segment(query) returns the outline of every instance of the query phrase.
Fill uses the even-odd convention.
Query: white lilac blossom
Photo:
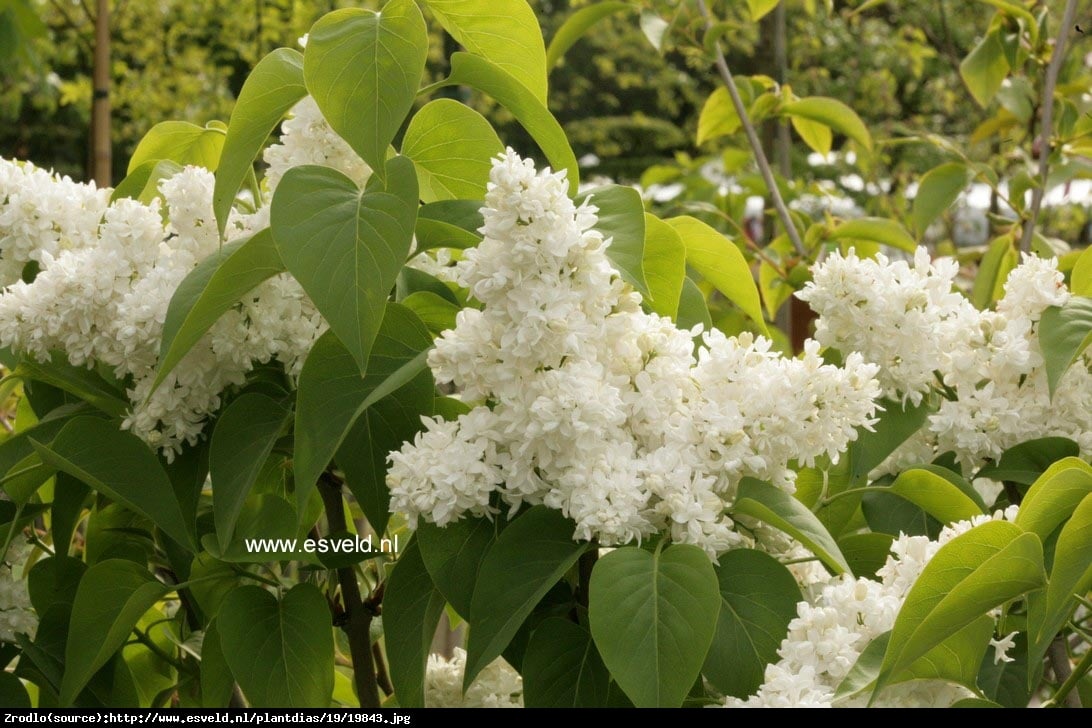
[[[991,520],[1013,520],[1018,508],[1011,507],[990,516],[984,515],[946,527],[935,542],[924,536],[901,536],[893,542],[890,555],[877,574],[879,581],[843,575],[818,588],[814,599],[797,604],[797,616],[789,624],[788,633],[778,649],[779,660],[767,666],[762,687],[746,700],[727,698],[726,706],[734,707],[864,707],[868,697],[855,696],[835,701],[836,690],[871,640],[893,628],[896,617],[908,593],[928,563],[943,545],[974,527]],[[944,681],[914,681],[890,686],[881,693],[876,705],[883,707],[946,707],[963,698],[973,696],[969,690]],[[1011,636],[991,641],[1001,659],[1006,659],[1005,650],[1011,647]]]
[[[461,648],[456,647],[450,660],[435,654],[429,654],[424,683],[424,698],[426,707],[469,708],[523,708],[523,694],[522,678],[505,660],[498,658],[484,668],[464,694],[463,685],[466,657],[466,652]]]
[[[813,270],[813,280],[797,295],[817,311],[816,337],[822,345],[862,354],[865,360],[881,366],[879,377],[886,396],[916,404],[929,396],[940,402],[924,430],[901,447],[884,467],[885,471],[932,460],[938,453],[953,452],[962,464],[974,468],[1020,442],[1051,435],[1075,439],[1085,457],[1092,455],[1092,376],[1087,355],[1064,375],[1051,399],[1038,339],[1038,322],[1046,307],[1063,305],[1070,296],[1055,262],[1028,255],[1009,275],[995,310],[979,311],[954,287],[958,264],[947,257],[931,261],[924,248],[917,250],[913,263],[893,262],[881,255],[869,260],[852,253],[831,255]]]
[[[292,108],[288,119],[283,122],[279,141],[266,149],[263,159],[268,165],[264,179],[271,195],[282,177],[290,168],[302,165],[319,165],[333,168],[341,172],[361,186],[371,176],[371,169],[329,125],[311,96],[306,96]]]
[[[32,552],[32,547],[20,538],[10,545],[0,564],[0,642],[15,642],[17,634],[25,634],[33,639],[38,623],[38,617],[31,604],[25,574],[27,560]]]
[[[455,329],[443,332],[428,360],[437,382],[453,385],[472,410],[453,421],[429,420],[415,440],[390,455],[391,510],[403,512],[413,526],[422,519],[442,526],[466,516],[489,516],[497,510],[497,496],[513,508],[544,503],[576,521],[575,537],[614,546],[666,531],[675,541],[698,544],[712,555],[750,542],[726,514],[743,476],[768,480],[791,492],[795,485],[790,462],[809,464],[823,456],[836,459],[861,428],[874,422],[877,367],[851,354],[842,368],[824,364],[813,341],[798,360],[772,353],[769,340],[747,334],[732,339],[715,330],[704,334],[695,357],[695,331],[679,330],[669,319],[642,311],[640,295],[628,288],[605,254],[609,242],[596,229],[596,207],[571,202],[563,173],[536,172],[532,163],[509,151],[494,162],[483,212],[482,242],[454,265],[456,279],[483,307],[460,311]]]
[[[298,283],[283,273],[259,285],[218,321],[153,393],[165,313],[176,287],[201,260],[217,252],[220,242],[212,209],[213,175],[201,167],[188,167],[159,184],[160,197],[147,205],[127,198],[108,203],[108,193],[13,162],[0,162],[0,258],[9,274],[34,259],[41,267],[31,283],[9,277],[0,296],[0,345],[42,362],[57,354],[76,366],[104,365],[126,383],[132,405],[123,425],[171,458],[186,443],[194,444],[202,433],[208,416],[220,406],[221,394],[228,386],[241,384],[253,366],[276,358],[290,375],[297,375],[308,351],[326,326]],[[252,215],[233,214],[228,229],[228,239],[256,230],[268,216],[265,206]],[[7,186],[14,179],[32,187],[40,203]],[[298,149],[306,146],[300,131],[291,141]],[[324,137],[315,144],[321,151],[327,143]]]

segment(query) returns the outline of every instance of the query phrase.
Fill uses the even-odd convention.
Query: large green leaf
[[[427,523],[419,523],[415,541],[420,547],[424,562],[436,586],[458,614],[465,619],[469,618],[475,585],[485,554],[492,548],[497,536],[497,524],[484,518],[467,518],[441,527]]]
[[[1016,524],[1000,521],[990,521],[976,527],[945,544],[931,560],[908,593],[895,622],[877,682],[877,692],[890,682],[895,675],[912,664],[947,638],[999,605],[1040,587],[1045,583],[1041,542],[1035,534],[1023,532]]]
[[[767,331],[763,316],[759,292],[749,265],[737,246],[720,232],[693,217],[681,216],[666,220],[679,235],[686,249],[686,263],[703,277],[728,299],[739,307],[763,332]]]
[[[999,32],[995,30],[987,34],[963,60],[959,68],[960,74],[972,96],[980,106],[986,107],[1000,88],[1010,69]]]
[[[545,104],[547,99],[547,63],[543,37],[535,13],[525,0],[423,0],[440,23],[465,50],[488,60],[509,74],[534,94],[541,103]]]
[[[558,63],[567,51],[593,26],[610,15],[621,12],[634,10],[634,6],[630,3],[607,0],[581,8],[568,17],[555,33],[551,39],[546,51],[546,66],[551,71]]]
[[[791,572],[773,557],[754,549],[739,549],[721,555],[715,569],[719,583],[720,611],[715,635],[702,670],[706,679],[723,694],[744,698],[754,693],[763,682],[765,667],[777,659],[777,650],[788,632],[788,624],[796,615],[796,605],[803,598]]]
[[[330,125],[371,167],[382,175],[388,148],[411,108],[423,75],[428,49],[427,29],[420,11],[412,0],[390,0],[380,12],[353,8],[337,10],[324,16],[311,29],[304,55],[304,76],[307,88]]]
[[[921,180],[912,207],[912,219],[914,227],[920,236],[930,224],[954,202],[970,180],[970,174],[966,166],[959,162],[950,162],[939,165],[927,172]]]
[[[1032,484],[1022,501],[1015,523],[1025,530],[1036,534],[1045,543],[1057,527],[1070,517],[1076,508],[1092,490],[1092,467],[1077,457],[1068,457],[1053,464]]]
[[[116,186],[110,198],[111,202],[124,198],[130,198],[145,204],[151,204],[152,200],[160,196],[159,183],[172,177],[183,169],[182,165],[168,159],[148,160],[134,169]]]
[[[482,561],[474,587],[470,611],[471,630],[467,650],[467,664],[464,679],[464,690],[483,669],[504,651],[524,621],[543,597],[576,562],[589,544],[573,541],[575,525],[558,511],[539,504],[521,514],[503,530]]]
[[[246,393],[234,400],[217,420],[211,442],[209,462],[213,493],[213,511],[217,536],[222,549],[226,549],[232,538],[236,521],[250,492],[276,441],[291,420],[292,414],[285,406],[264,394]]]
[[[483,57],[463,52],[457,52],[450,57],[451,73],[447,78],[433,85],[430,89],[446,86],[468,86],[489,95],[508,110],[538,145],[554,170],[566,170],[571,192],[575,193],[579,184],[579,171],[577,161],[564,130],[541,100],[521,82],[503,69]]]
[[[645,233],[643,266],[651,298],[646,302],[656,313],[674,319],[677,313],[686,273],[686,251],[682,239],[672,226],[650,213],[645,213]]]
[[[687,277],[684,282],[675,321],[678,328],[688,330],[699,324],[702,326],[702,331],[710,331],[713,327],[712,318],[704,294],[698,286],[691,278]]]
[[[119,431],[115,423],[92,417],[79,417],[68,422],[50,443],[33,442],[35,449],[44,462],[82,481],[92,488],[122,503],[148,518],[168,535],[180,544],[190,546],[194,545],[194,523],[186,517],[170,480],[156,457],[140,439],[130,433]]]
[[[216,253],[202,260],[182,281],[172,295],[163,325],[158,369],[155,382],[157,387],[178,363],[225,312],[256,286],[284,270],[270,231],[266,228],[248,237],[226,244]]]
[[[279,48],[262,58],[251,72],[244,83],[233,108],[216,173],[213,206],[219,229],[223,233],[235,196],[244,180],[252,171],[253,162],[270,134],[286,113],[307,93],[303,73],[303,56],[293,49]]]
[[[593,189],[576,197],[577,205],[589,199],[592,205],[598,208],[598,221],[595,228],[611,241],[606,254],[624,279],[645,296],[649,295],[643,264],[645,241],[645,212],[640,193],[635,188],[619,185],[609,185]]]
[[[417,316],[400,304],[390,303],[372,350],[365,376],[361,378],[355,359],[332,332],[327,332],[313,345],[300,375],[295,416],[294,471],[298,507],[302,513],[313,487],[365,410],[389,398],[375,419],[360,427],[382,426],[383,421],[402,422],[405,418],[428,414],[432,404],[432,383],[424,353],[431,344],[431,337]],[[358,492],[356,475],[368,462],[354,459],[349,468],[350,488]],[[378,522],[377,527],[383,522],[376,512],[367,514]],[[359,436],[368,436],[365,428]]]
[[[849,567],[836,542],[816,516],[795,497],[767,483],[751,478],[744,478],[739,487],[736,500],[732,507],[732,512],[756,518],[786,533],[799,541],[837,574],[850,572]]]
[[[159,581],[142,565],[124,559],[108,559],[91,566],[81,579],[72,608],[72,613],[65,653],[65,667],[60,690],[60,704],[69,706],[99,668],[103,667],[119,648],[123,646],[132,630],[146,611],[171,590]]]
[[[1043,312],[1038,329],[1040,347],[1044,358],[1050,393],[1052,397],[1059,382],[1065,373],[1079,358],[1092,342],[1092,298],[1073,296],[1061,307],[1049,307]]]
[[[533,630],[521,665],[524,684],[524,703],[526,707],[541,708],[607,707],[610,677],[589,632],[584,627],[566,619],[552,617],[544,620]]]
[[[1088,248],[1080,255],[1071,272],[1071,291],[1073,295],[1085,297],[1092,297],[1092,248]]]
[[[845,221],[837,225],[829,234],[829,238],[835,240],[863,240],[877,242],[902,251],[913,254],[917,247],[917,243],[901,224],[894,220],[874,217],[864,217]]]
[[[662,543],[653,551],[631,546],[620,548],[601,558],[593,569],[589,593],[589,618],[592,636],[613,678],[637,707],[680,707],[698,676],[716,630],[721,601],[718,591],[718,580],[708,556],[696,546],[674,545],[664,548]]]
[[[370,350],[382,321],[385,305],[411,247],[418,205],[417,181],[412,161],[400,156],[389,161],[386,186],[369,185],[362,193],[348,177],[328,167],[304,166],[291,168],[280,181],[271,204],[271,225],[276,246],[287,270],[297,279],[340,340],[352,354],[361,372],[365,370]]]
[[[1060,437],[1047,437],[1026,441],[1005,450],[995,464],[984,467],[977,473],[976,478],[989,478],[1000,481],[1008,481],[1030,486],[1056,462],[1067,458],[1080,456],[1080,447],[1075,441]]]
[[[414,115],[404,135],[401,152],[415,163],[418,174],[421,198],[425,203],[454,199],[481,199],[484,195],[491,165],[491,159],[504,152],[504,146],[491,125],[482,115],[465,105],[452,99],[438,99],[428,103]]]
[[[887,490],[916,505],[942,523],[948,524],[982,515],[983,511],[975,501],[948,480],[934,472],[923,469],[909,469],[900,474]]]
[[[982,310],[987,309],[1003,295],[1004,284],[1009,274],[1019,261],[1019,255],[1014,235],[1010,233],[998,237],[991,241],[986,253],[982,259],[975,279],[971,298],[976,307]]]
[[[872,150],[872,138],[866,126],[857,114],[845,104],[833,98],[819,97],[808,97],[784,104],[781,113],[794,117],[799,117],[828,126],[834,131],[843,134],[856,142],[865,150]]]
[[[122,417],[129,411],[130,404],[123,391],[91,369],[69,364],[64,356],[60,353],[51,355],[53,361],[41,363],[26,359],[22,360],[8,376],[14,379],[32,380],[45,383],[69,393],[114,417]]]
[[[434,248],[454,248],[463,249],[476,246],[481,240],[481,235],[476,232],[484,224],[480,209],[483,203],[470,200],[446,200],[423,205],[419,210],[415,231],[417,253]]]
[[[4,671],[0,673],[0,704],[7,708],[20,709],[32,709],[31,701],[26,689],[20,679],[11,673]]]
[[[896,401],[885,399],[879,403],[884,409],[878,413],[879,421],[873,425],[873,430],[858,429],[858,438],[850,444],[846,457],[849,459],[849,478],[851,483],[857,483],[863,479],[903,443],[923,426],[930,412],[930,406],[924,401],[917,407],[908,402],[904,405]]]
[[[1056,544],[1053,563],[1047,588],[1044,593],[1035,594],[1029,600],[1029,615],[1028,622],[1032,645],[1032,654],[1035,659],[1041,659],[1048,646],[1067,621],[1078,603],[1076,597],[1087,593],[1092,587],[1092,493],[1084,497],[1062,528]]]
[[[444,599],[433,583],[422,559],[416,538],[402,551],[394,568],[386,582],[384,597],[383,633],[391,680],[395,689],[399,707],[424,707],[423,691],[427,659],[435,631],[444,606]]]
[[[234,688],[234,682],[224,652],[215,618],[209,624],[205,631],[202,643],[200,673],[201,707],[208,708],[227,708]]]
[[[211,171],[216,171],[225,139],[223,125],[218,122],[203,127],[184,121],[165,121],[157,124],[148,131],[138,144],[129,161],[127,173],[131,173],[142,165],[150,161],[169,160],[183,166],[190,165],[202,166]]]
[[[252,706],[266,708],[310,708],[329,705],[333,687],[334,646],[329,608],[321,592],[312,584],[300,583],[288,591],[280,601],[272,594],[258,586],[243,586],[231,592],[224,600],[216,619],[224,655],[235,679]]]

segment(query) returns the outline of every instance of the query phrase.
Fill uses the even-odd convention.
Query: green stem
[[[164,651],[152,640],[148,634],[138,628],[134,628],[133,633],[137,636],[137,641],[162,660],[172,666],[180,672],[185,672],[186,668],[180,660]]]

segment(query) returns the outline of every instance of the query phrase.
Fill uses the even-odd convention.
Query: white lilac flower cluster
[[[845,575],[832,579],[819,589],[815,599],[797,604],[797,617],[790,622],[788,634],[779,647],[779,661],[766,666],[763,686],[746,700],[728,698],[725,705],[733,707],[864,707],[868,695],[835,699],[836,690],[871,641],[891,629],[906,596],[928,563],[943,545],[974,527],[990,520],[1013,520],[1018,509],[1014,507],[954,524],[943,529],[935,542],[924,536],[901,536],[893,542],[890,556],[878,573],[879,581]],[[972,697],[970,691],[951,683],[933,680],[902,683],[891,686],[882,692],[876,705],[882,707],[946,707],[963,698]],[[1010,637],[991,641],[996,651],[995,660],[1012,661],[1004,652],[1013,645]]]
[[[438,382],[453,384],[473,409],[454,421],[430,420],[414,442],[391,454],[387,481],[392,493],[392,509],[442,526],[466,515],[485,516],[496,511],[495,495],[513,507],[543,503],[576,520],[575,539],[597,539],[603,545],[620,544],[666,530],[675,541],[698,544],[713,554],[747,543],[726,514],[742,477],[754,476],[793,490],[792,460],[805,465],[824,455],[835,459],[860,428],[872,424],[879,389],[874,366],[851,354],[842,368],[823,364],[814,341],[798,360],[772,353],[769,340],[744,335],[732,339],[715,330],[706,333],[695,356],[695,331],[680,330],[667,318],[641,311],[641,296],[628,288],[605,254],[608,243],[596,229],[596,209],[586,203],[577,208],[569,198],[563,173],[540,172],[510,150],[494,162],[484,210],[483,241],[455,265],[457,279],[484,308],[460,311],[455,329],[443,332],[428,360]]]
[[[25,634],[33,639],[38,623],[38,617],[31,604],[25,575],[26,563],[32,551],[32,547],[25,542],[16,541],[10,545],[0,564],[0,642],[14,642],[19,633]]]
[[[813,280],[798,295],[819,315],[815,336],[825,346],[862,354],[866,361],[878,364],[885,396],[918,404],[927,396],[940,400],[926,427],[898,451],[884,468],[929,461],[939,454],[952,451],[963,465],[974,468],[1025,440],[1058,435],[1076,440],[1085,458],[1092,454],[1092,377],[1088,357],[1069,368],[1051,399],[1038,339],[1038,322],[1046,307],[1063,305],[1070,297],[1055,261],[1029,256],[1007,276],[1003,296],[993,310],[978,311],[954,286],[959,264],[947,257],[931,261],[925,249],[919,248],[912,263],[858,257],[855,253],[831,255],[813,270]]]
[[[503,658],[498,658],[483,669],[465,693],[462,689],[466,663],[466,652],[457,646],[450,660],[434,653],[428,656],[424,687],[425,707],[468,708],[523,708],[523,688],[521,676]]]
[[[212,209],[213,175],[201,167],[189,167],[158,184],[161,197],[146,205],[128,198],[109,202],[109,191],[59,178],[28,164],[0,160],[0,279],[0,344],[44,362],[57,352],[75,366],[109,366],[119,380],[127,382],[132,408],[123,425],[170,457],[199,438],[209,414],[218,409],[223,389],[241,383],[255,364],[277,359],[290,375],[297,375],[308,351],[326,326],[299,284],[285,273],[260,284],[218,321],[153,394],[152,390],[167,307],[176,288],[198,262],[219,250],[220,242]],[[328,127],[309,98],[298,103],[280,141],[267,150],[269,195],[288,167],[300,164],[334,165],[361,184],[371,171]],[[249,215],[233,213],[226,232],[229,240],[268,225],[268,205]],[[33,260],[41,269],[31,283],[20,280],[21,270]]]

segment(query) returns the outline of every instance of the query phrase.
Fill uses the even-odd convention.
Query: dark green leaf
[[[1008,481],[1030,486],[1055,462],[1066,458],[1077,457],[1081,451],[1079,445],[1071,439],[1059,437],[1050,437],[1026,441],[1004,451],[996,464],[986,466],[979,471],[976,477],[1004,481]]]
[[[606,239],[610,239],[607,255],[624,279],[645,296],[649,295],[643,264],[646,231],[644,205],[640,194],[635,188],[619,185],[609,185],[593,189],[577,197],[575,201],[578,205],[588,199],[598,210],[598,221],[595,227]]]
[[[1049,307],[1043,312],[1038,329],[1040,347],[1044,358],[1050,393],[1052,397],[1058,384],[1069,367],[1075,363],[1092,342],[1092,298],[1073,296],[1061,307]]]
[[[442,528],[430,523],[419,523],[415,541],[420,547],[424,562],[436,586],[458,614],[465,619],[469,618],[474,590],[480,568],[486,553],[492,548],[497,536],[497,524],[483,518],[469,518],[454,522]]]
[[[915,229],[920,234],[924,233],[925,229],[956,200],[969,182],[970,174],[966,166],[958,162],[948,162],[932,169],[922,178],[913,202],[912,211],[912,218]]]
[[[553,617],[542,621],[532,632],[522,663],[522,674],[524,682],[524,705],[533,708],[607,707],[610,676],[600,657],[590,634],[585,628],[569,620]]]
[[[386,583],[384,599],[384,640],[391,678],[400,707],[424,707],[423,689],[427,659],[435,631],[444,606],[444,599],[432,582],[415,539],[402,552]]]

